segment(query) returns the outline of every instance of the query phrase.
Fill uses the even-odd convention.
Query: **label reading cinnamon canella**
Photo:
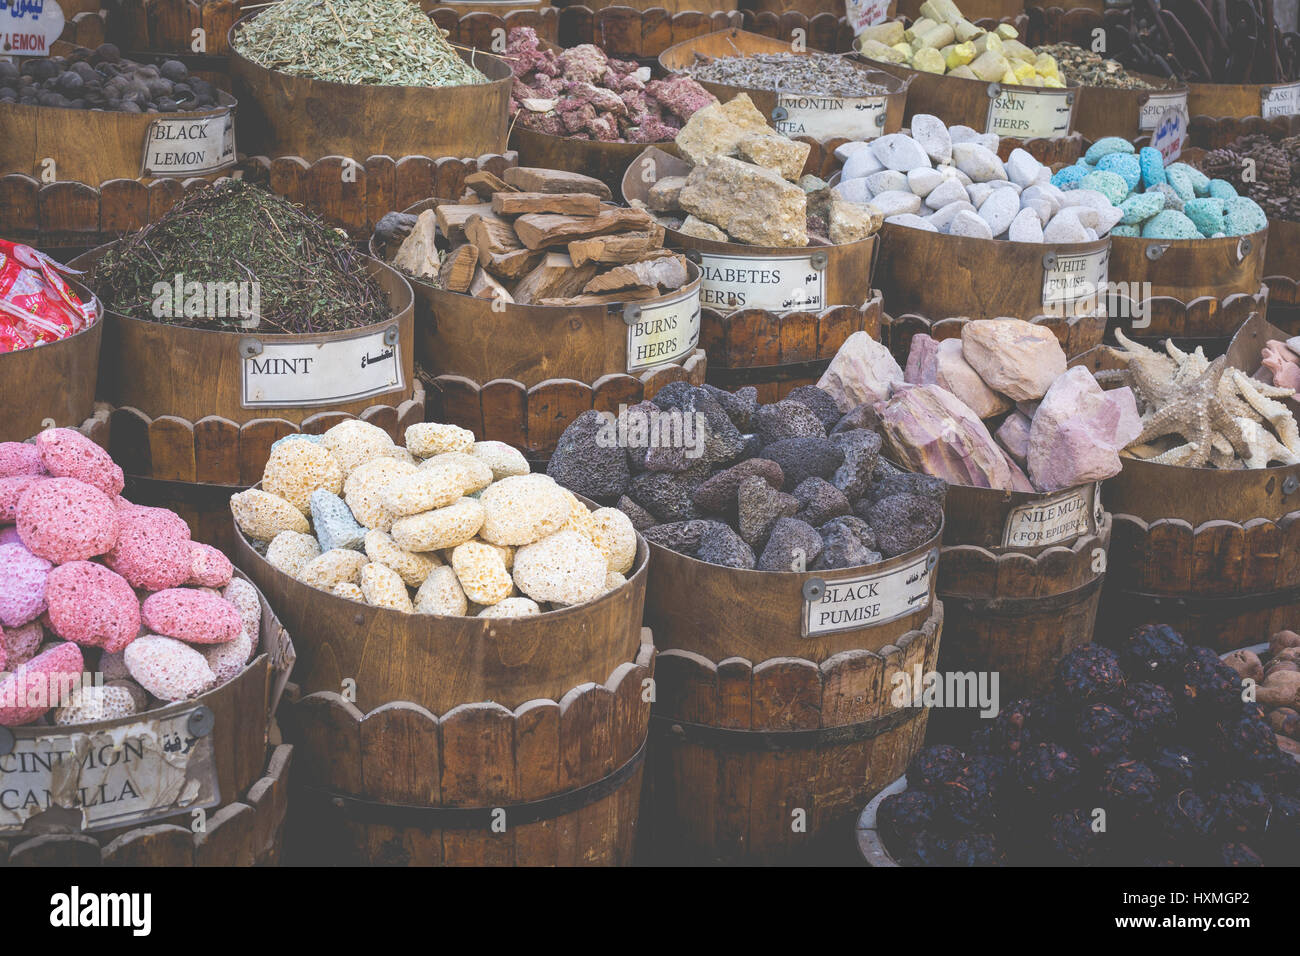
[[[84,733],[41,733],[35,736],[15,735],[13,750],[0,757],[0,832],[20,830],[28,819],[58,807],[81,813],[81,830],[95,830],[131,824],[136,825],[198,808],[210,808],[220,802],[212,732],[200,736],[191,730],[190,719],[197,707],[166,717],[138,720]]]
[[[738,309],[762,309],[778,312],[801,310],[819,310],[826,306],[826,271],[814,268],[811,255],[758,258],[701,252],[699,262],[702,275],[700,305],[718,311],[730,311]]]
[[[404,376],[396,325],[389,329],[364,333],[352,337],[313,342],[279,342],[250,338],[240,339],[241,350],[252,342],[256,351],[243,353],[242,406],[246,408],[269,407],[304,407],[344,403],[404,388]]]
[[[201,175],[218,171],[231,165],[236,161],[235,133],[233,112],[228,108],[222,112],[199,117],[168,117],[152,120],[147,131],[141,175],[147,177],[168,177]]]
[[[778,93],[779,120],[774,120],[774,128],[787,137],[808,136],[822,141],[832,138],[846,138],[860,141],[876,138],[883,132],[887,103],[884,97],[842,97]]]
[[[1292,83],[1268,88],[1266,92],[1261,92],[1261,116],[1265,119],[1282,116],[1290,116],[1300,114],[1300,83]]]
[[[1067,90],[1017,90],[1001,89],[991,98],[986,123],[986,132],[1023,139],[1032,138],[1058,138],[1070,134],[1073,108],[1073,94]]]
[[[695,287],[666,300],[649,303],[628,303],[623,314],[628,324],[627,341],[627,372],[632,373],[658,366],[682,361],[696,349],[699,340],[701,307],[699,288]]]
[[[802,635],[809,637],[883,624],[923,609],[930,604],[930,578],[938,558],[937,550],[931,550],[890,571],[825,582],[824,590],[815,602],[805,599],[802,618]]]
[[[1045,309],[1050,310],[1049,314],[1093,314],[1100,304],[1100,295],[1108,280],[1109,248],[1103,248],[1091,252],[1075,254],[1056,254],[1054,264],[1044,266],[1042,302]]]
[[[1088,485],[1071,489],[1060,494],[1027,503],[1012,510],[1004,524],[1002,547],[1033,548],[1067,544],[1090,530],[1095,516],[1094,509],[1095,486]]]

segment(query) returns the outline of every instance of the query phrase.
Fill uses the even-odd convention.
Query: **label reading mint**
[[[888,17],[889,0],[845,0],[846,18],[856,37],[867,27],[883,22]]]
[[[991,98],[986,124],[986,132],[1023,139],[1032,138],[1058,138],[1068,135],[1071,128],[1074,94],[1067,90],[1011,90],[1003,88]]]
[[[1188,113],[1188,95],[1186,91],[1165,93],[1152,93],[1140,107],[1139,124],[1139,131],[1151,131],[1158,128],[1166,110],[1173,109],[1180,111],[1185,117]]]
[[[1068,255],[1057,253],[1053,264],[1044,266],[1042,301],[1048,315],[1086,315],[1094,313],[1099,306],[1101,294],[1108,280],[1109,248],[1103,248],[1092,252]]]
[[[364,333],[355,337],[316,342],[278,342],[240,339],[241,351],[253,343],[257,349],[256,355],[244,352],[242,405],[247,408],[268,407],[305,407],[344,403],[404,388],[404,377],[396,325],[386,330]]]
[[[699,288],[697,287],[663,301],[650,304],[630,303],[624,309],[625,320],[628,324],[627,343],[627,372],[632,373],[658,366],[682,361],[696,349],[699,340],[701,307]]]
[[[762,309],[778,312],[821,309],[826,306],[826,272],[813,267],[811,255],[765,258],[756,258],[701,252],[699,261],[702,277],[700,305],[717,311],[730,311],[738,309]]]
[[[168,117],[152,120],[147,131],[141,175],[147,177],[171,177],[201,175],[218,171],[236,162],[235,133],[233,112],[228,108],[222,112],[202,117]]]
[[[915,612],[928,606],[930,602],[930,577],[938,558],[938,550],[931,550],[890,571],[825,582],[823,593],[816,601],[804,600],[802,636],[810,637],[882,624]]]
[[[80,812],[82,830],[96,830],[129,824],[137,825],[179,813],[214,806],[220,802],[212,733],[197,735],[190,730],[190,719],[196,708],[190,708],[171,716],[124,723],[87,733],[60,733],[50,727],[33,736],[15,734],[13,750],[0,757],[0,832],[21,830],[28,819],[51,809],[62,808]]]
[[[1075,488],[1054,496],[1027,503],[1012,510],[1008,516],[1004,529],[1002,547],[1033,548],[1067,544],[1079,536],[1090,531],[1094,517],[1094,485]]]
[[[1300,83],[1292,83],[1285,85],[1271,87],[1261,93],[1261,116],[1265,119],[1282,116],[1290,116],[1300,114]]]
[[[779,119],[774,120],[774,128],[787,137],[808,136],[822,141],[833,138],[846,138],[861,141],[878,137],[883,132],[887,103],[884,97],[840,97],[779,93],[778,98]]]

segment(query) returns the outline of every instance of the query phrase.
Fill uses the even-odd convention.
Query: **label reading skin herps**
[[[383,330],[349,338],[312,343],[277,343],[263,340],[261,353],[243,359],[243,407],[300,407],[342,403],[404,388],[400,344],[386,345]]]
[[[221,113],[202,117],[170,117],[154,120],[148,128],[141,174],[148,177],[168,177],[200,175],[217,171],[233,164],[236,159],[233,113],[228,109]]]
[[[883,116],[887,107],[884,97],[843,97],[785,94],[778,95],[778,105],[786,111],[785,119],[774,122],[775,129],[787,137],[808,136],[822,141],[840,137],[860,141],[878,137],[883,131]]]
[[[1069,91],[1029,91],[1003,89],[991,99],[986,124],[986,132],[1023,139],[1032,138],[1059,138],[1069,134],[1072,120],[1072,108]]]
[[[930,602],[930,577],[936,554],[930,551],[891,571],[825,582],[825,590],[817,601],[804,601],[802,636],[809,637],[882,624],[927,607]]]
[[[1028,503],[1012,510],[1008,516],[1004,529],[1002,546],[1028,548],[1067,544],[1090,530],[1093,513],[1093,485],[1070,490],[1050,498]]]
[[[720,311],[730,311],[738,309],[762,309],[778,312],[801,310],[820,310],[826,306],[826,271],[813,268],[811,256],[756,258],[701,252],[700,259],[702,278],[700,301],[702,307]]]
[[[699,289],[694,288],[671,299],[649,305],[633,304],[638,313],[628,326],[627,339],[627,371],[631,373],[683,360],[695,350],[699,340],[701,307]]]

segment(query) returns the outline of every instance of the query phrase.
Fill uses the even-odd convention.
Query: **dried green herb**
[[[382,290],[366,270],[365,261],[342,234],[286,200],[256,186],[232,178],[189,194],[160,219],[126,238],[102,256],[92,271],[92,286],[108,308],[131,317],[183,326],[232,331],[254,328],[264,332],[306,333],[336,331],[378,323],[391,315]],[[200,310],[182,308],[195,290],[202,294],[244,283],[243,290],[256,289],[256,318],[249,320],[224,307],[215,315],[206,306]]]
[[[866,71],[856,67],[843,56],[818,53],[777,53],[715,58],[710,58],[697,54],[697,62],[683,70],[695,80],[758,90],[767,90],[816,95],[855,96],[875,95],[886,92],[885,88],[868,80]]]
[[[1158,87],[1138,77],[1130,75],[1119,61],[1105,58],[1071,43],[1064,42],[1036,47],[1035,52],[1049,54],[1055,58],[1064,81],[1069,85],[1126,89],[1149,90]]]
[[[431,87],[479,84],[489,82],[482,73],[462,60],[441,29],[411,0],[280,0],[267,7],[233,35],[233,45],[238,54],[268,69],[323,81],[360,85]]]

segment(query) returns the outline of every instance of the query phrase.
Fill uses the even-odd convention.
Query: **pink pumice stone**
[[[39,433],[35,438],[35,445],[39,450],[47,470],[54,476],[75,478],[93,486],[110,496],[120,494],[124,485],[123,470],[114,462],[108,452],[79,432],[69,428],[52,428]]]
[[[50,627],[58,636],[84,646],[100,647],[110,652],[120,651],[139,635],[141,622],[140,607],[134,591],[123,577],[103,565],[86,561],[75,561],[59,566],[50,573],[46,591]]]
[[[11,523],[15,521],[18,501],[27,490],[34,485],[46,480],[45,476],[26,474],[0,478],[0,523]]]
[[[49,649],[16,668],[13,673],[0,682],[0,725],[16,726],[32,722],[69,695],[71,687],[80,681],[84,669],[82,653],[74,643],[61,643]]]
[[[195,644],[217,644],[235,639],[241,631],[242,619],[235,605],[221,597],[193,589],[176,588],[158,592],[145,599],[142,606],[143,616],[146,628],[156,634]]]
[[[32,553],[58,564],[85,559],[108,552],[116,542],[118,530],[118,517],[111,498],[97,488],[73,478],[62,477],[45,480],[27,489],[19,500],[16,513],[16,522],[20,539]]]
[[[51,563],[32,554],[20,543],[0,545],[0,626],[16,628],[37,618],[45,611],[47,580],[52,568]]]
[[[190,549],[191,571],[188,583],[206,587],[223,587],[230,582],[233,574],[233,567],[231,562],[221,551],[207,544],[191,542]]]
[[[39,621],[35,620],[16,628],[8,628],[4,629],[5,665],[12,669],[32,658],[44,640],[44,630]]]
[[[115,545],[104,557],[105,563],[128,581],[132,587],[153,591],[176,587],[186,582],[192,574],[192,561],[190,531],[183,519],[167,509],[132,506],[117,510],[118,533]]]
[[[22,442],[0,442],[0,477],[9,477],[19,475],[41,475],[46,473],[40,450],[33,444]]]

